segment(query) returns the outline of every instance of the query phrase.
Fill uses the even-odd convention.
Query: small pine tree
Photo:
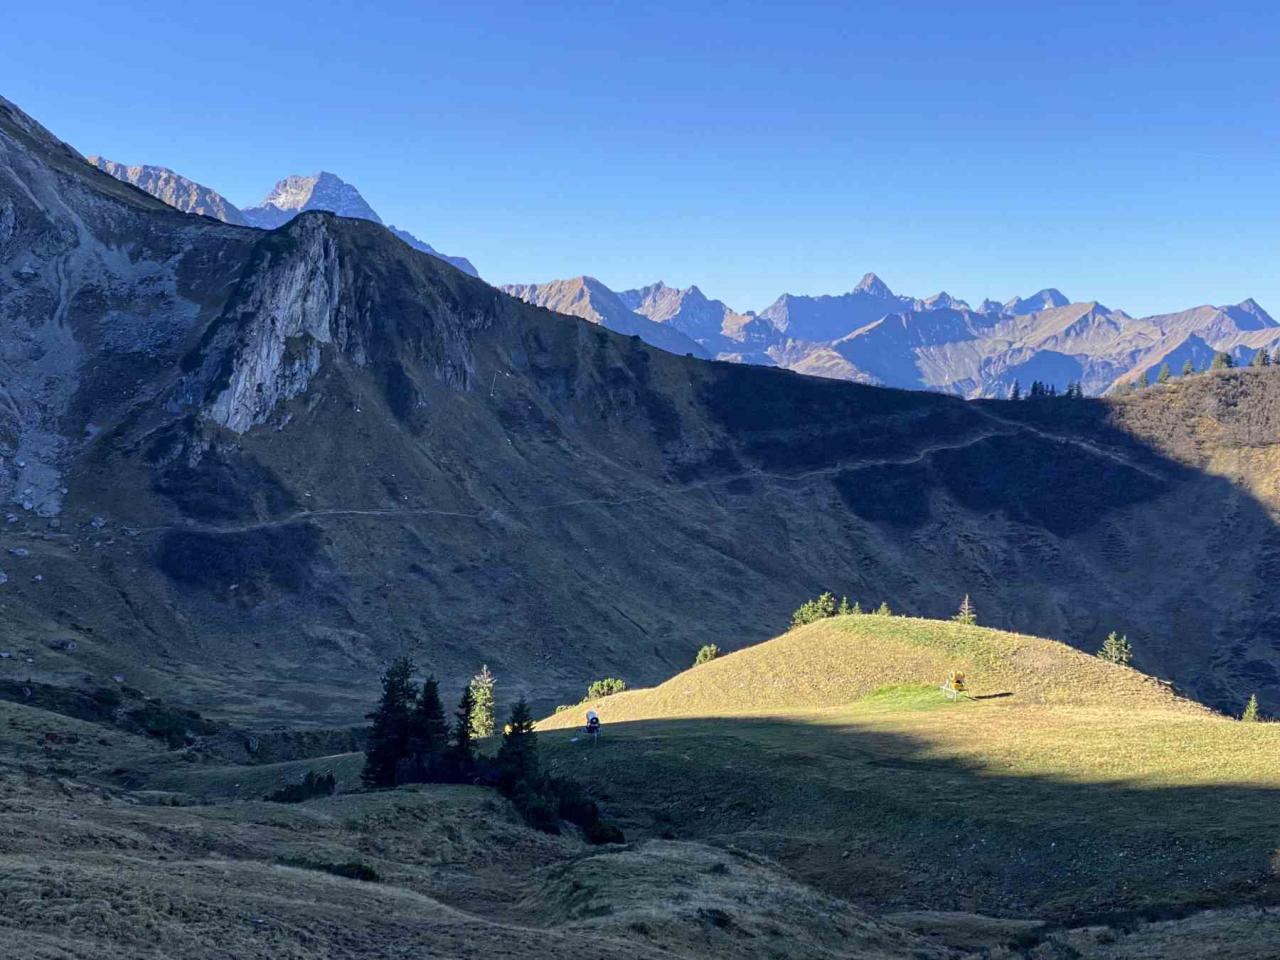
[[[863,612],[859,602],[855,601],[851,607],[849,612],[851,616],[861,616]]]
[[[1196,371],[1194,364],[1190,359],[1187,359],[1182,366],[1181,373],[1182,376],[1188,376],[1194,374]]]
[[[383,691],[377,708],[366,716],[372,721],[367,738],[364,767],[361,775],[362,781],[369,787],[395,786],[397,767],[409,752],[410,720],[416,692],[411,680],[414,664],[407,658],[401,658],[394,661],[383,675],[382,682]]]
[[[1132,660],[1132,646],[1125,635],[1119,635],[1113,630],[1108,636],[1099,650],[1097,656],[1108,662],[1127,666]]]
[[[541,780],[537,740],[532,716],[526,700],[522,697],[513,707],[496,758],[500,787],[510,793],[520,782],[533,786]]]
[[[1138,384],[1139,388],[1146,388],[1150,386],[1150,380],[1148,372],[1144,370],[1138,380]]]
[[[843,596],[837,613],[841,616],[846,616],[850,614],[850,608],[847,596]]]
[[[694,665],[697,666],[711,661],[719,657],[720,651],[717,645],[713,644],[706,644],[700,648],[695,658]]]
[[[977,621],[976,612],[971,602],[969,595],[965,594],[957,614],[952,618],[955,622],[966,625],[976,625]]]
[[[483,665],[480,672],[473,677],[469,685],[473,704],[472,711],[471,737],[473,741],[491,737],[496,731],[495,680],[487,665]]]
[[[1270,365],[1270,357],[1267,350],[1264,346],[1255,353],[1251,361],[1251,366],[1258,368]]]
[[[1211,370],[1231,369],[1234,365],[1234,361],[1230,354],[1225,352],[1220,352],[1215,355],[1211,365]]]
[[[1168,383],[1171,377],[1171,371],[1167,362],[1160,366],[1157,376],[1157,383],[1164,384]]]
[[[1022,399],[1020,383],[1016,378],[1013,382],[1010,394],[1010,399],[1014,401],[1018,401]]]
[[[424,682],[410,720],[410,729],[408,741],[408,755],[411,762],[411,775],[414,779],[432,781],[442,777],[444,770],[443,758],[448,747],[448,725],[445,719],[436,679],[433,675]]]
[[[880,616],[889,617],[893,615],[890,606],[887,602],[883,602],[875,611],[875,615]]]
[[[1242,722],[1260,722],[1259,709],[1256,694],[1252,694],[1249,699],[1240,718]]]

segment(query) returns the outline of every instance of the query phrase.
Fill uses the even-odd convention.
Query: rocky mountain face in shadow
[[[1138,666],[1209,702],[1234,709],[1254,690],[1269,710],[1280,706],[1276,506],[1280,378],[1266,369],[1207,374],[1116,401],[981,402],[800,376],[790,371],[688,358],[512,297],[400,242],[375,223],[311,211],[267,232],[189,216],[96,168],[9,103],[0,101],[0,495],[8,506],[0,528],[2,676],[68,684],[111,678],[221,716],[348,723],[363,715],[387,658],[408,652],[454,689],[484,661],[499,675],[504,697],[577,699],[586,681],[609,674],[648,684],[685,667],[704,642],[730,649],[774,635],[801,600],[826,589],[909,613],[948,615],[968,592],[984,623],[1055,637],[1092,650],[1111,629],[1129,633]]]

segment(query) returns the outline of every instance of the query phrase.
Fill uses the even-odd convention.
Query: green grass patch
[[[943,693],[939,685],[922,683],[886,684],[856,701],[854,708],[863,708],[871,710],[904,710],[915,711],[957,706],[969,702],[965,699],[952,700]]]

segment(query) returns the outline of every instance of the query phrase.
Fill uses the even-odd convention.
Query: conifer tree
[[[398,764],[407,756],[409,748],[410,720],[416,690],[411,681],[413,663],[407,658],[399,658],[392,663],[382,678],[383,691],[378,706],[368,717],[372,722],[367,738],[365,763],[361,776],[363,782],[368,786],[385,787],[395,785]]]
[[[1157,382],[1161,384],[1167,384],[1171,377],[1171,372],[1167,362],[1162,364],[1157,375]]]
[[[1013,382],[1010,394],[1010,399],[1016,401],[1021,400],[1021,390],[1019,381],[1016,378]]]
[[[1249,699],[1240,718],[1242,722],[1260,722],[1259,709],[1256,694],[1252,694]]]
[[[1181,376],[1188,376],[1194,374],[1196,371],[1194,364],[1189,358],[1184,363],[1181,372]]]
[[[971,602],[969,595],[965,594],[957,614],[952,618],[955,622],[966,625],[976,625],[977,621],[976,612]]]
[[[1144,370],[1141,374],[1138,380],[1138,384],[1139,388],[1146,388],[1150,386],[1150,381],[1148,372]]]
[[[875,615],[889,617],[893,615],[890,606],[886,601],[879,606],[875,612]]]
[[[855,601],[850,610],[850,615],[855,616],[859,616],[863,614],[863,611],[861,607],[859,602]]]
[[[1113,630],[1108,636],[1098,652],[1098,656],[1105,661],[1122,665],[1129,665],[1132,660],[1132,646],[1125,635],[1119,635]]]
[[[408,753],[412,764],[413,776],[421,780],[431,781],[439,779],[443,772],[443,757],[448,747],[448,728],[439,694],[438,683],[432,675],[424,682],[410,720],[409,747]]]
[[[474,757],[472,733],[474,718],[474,702],[471,685],[467,684],[463,690],[455,716],[455,722],[453,728],[453,739],[450,749],[450,764],[456,777],[465,779],[473,766]]]
[[[1234,367],[1234,361],[1230,354],[1225,352],[1220,352],[1215,355],[1210,368],[1214,370],[1228,369]]]
[[[495,733],[496,725],[495,692],[495,680],[487,665],[483,665],[480,672],[473,677],[469,685],[473,704],[472,712],[471,736],[473,741],[490,737]]]
[[[841,616],[846,616],[850,614],[850,607],[847,596],[843,596],[837,613]]]
[[[1270,365],[1270,356],[1265,346],[1256,352],[1251,361],[1251,366],[1259,368]]]
[[[496,759],[498,765],[500,786],[509,792],[522,782],[536,788],[540,778],[537,738],[531,713],[525,699],[521,698],[513,707]]]

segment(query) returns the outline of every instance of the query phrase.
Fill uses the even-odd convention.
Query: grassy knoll
[[[943,622],[866,617],[826,620],[690,670],[654,689],[617,695],[595,703],[607,727],[599,746],[570,742],[578,709],[540,723],[544,746],[556,764],[605,794],[629,834],[696,838],[768,854],[817,887],[887,908],[956,910],[1040,917],[1058,921],[1198,904],[1218,905],[1277,896],[1272,867],[1280,826],[1280,725],[1235,723],[1179,698],[1157,681],[1045,640]],[[935,686],[953,668],[967,672],[975,699],[949,703]]]

